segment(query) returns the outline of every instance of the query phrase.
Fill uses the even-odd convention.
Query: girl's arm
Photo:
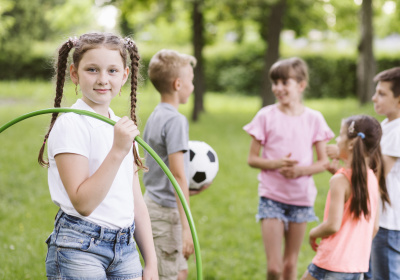
[[[184,152],[177,152],[172,154],[168,155],[169,165],[170,170],[176,180],[182,191],[186,200],[188,206],[190,205],[189,200],[189,189],[187,184],[187,180],[184,169]],[[180,216],[180,219],[182,227],[182,241],[183,243],[182,252],[185,258],[188,259],[190,255],[194,253],[194,246],[190,229],[188,221],[185,214],[184,209],[176,192],[174,192]]]
[[[248,163],[251,167],[265,170],[278,169],[283,167],[287,167],[292,166],[298,163],[298,161],[293,159],[290,159],[290,154],[283,158],[274,160],[266,159],[260,156],[261,149],[262,147],[261,142],[252,137],[248,159]]]
[[[375,220],[374,223],[373,238],[374,238],[377,233],[379,229],[379,223],[380,211],[380,207],[377,207]]]
[[[328,211],[328,216],[326,220],[316,227],[312,229],[309,234],[309,240],[310,244],[314,251],[316,251],[318,247],[316,240],[318,238],[322,238],[327,237],[339,231],[342,221],[344,209],[344,205],[349,196],[351,189],[350,183],[347,179],[343,174],[337,174],[332,177],[330,181],[330,203]]]
[[[281,168],[280,173],[288,179],[293,179],[302,176],[308,176],[325,171],[326,170],[326,166],[329,162],[329,160],[326,151],[326,141],[319,141],[314,144],[315,146],[317,157],[317,161],[313,162],[310,166],[301,166],[297,165]]]
[[[137,169],[135,165],[133,185],[134,205],[135,229],[134,236],[138,246],[143,258],[145,265],[143,273],[143,279],[145,280],[158,279],[157,259],[154,245],[150,218],[146,204],[145,204],[140,186]]]
[[[109,190],[123,160],[132,147],[133,139],[140,134],[135,124],[125,116],[117,122],[114,128],[114,140],[112,148],[98,169],[93,175],[89,177],[89,160],[82,155],[65,153],[55,155],[55,159],[58,171],[63,184],[73,205],[77,212],[83,216],[89,216],[105,198]]]

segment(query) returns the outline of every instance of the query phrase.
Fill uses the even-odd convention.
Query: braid
[[[131,113],[131,118],[135,125],[137,125],[136,108],[137,96],[137,90],[139,70],[139,64],[140,56],[138,52],[138,48],[133,40],[129,38],[125,38],[125,45],[131,59],[131,72],[132,70],[131,78],[131,91],[130,95],[131,101],[131,108],[130,115]],[[139,169],[148,169],[144,165],[137,152],[137,150],[134,146],[133,151],[135,162]]]
[[[70,39],[62,45],[59,50],[59,53],[57,65],[56,82],[56,95],[54,101],[54,108],[60,107],[63,95],[63,91],[65,80],[67,64],[68,59],[68,55],[70,51],[74,46],[75,42]],[[49,167],[49,162],[44,160],[43,156],[46,143],[50,133],[58,116],[58,113],[53,113],[48,131],[44,138],[44,141],[41,148],[39,153],[38,160],[39,164],[44,167]]]

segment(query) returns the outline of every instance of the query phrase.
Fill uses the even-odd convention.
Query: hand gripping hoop
[[[202,264],[200,251],[200,247],[195,227],[191,213],[187,203],[183,194],[177,182],[171,172],[165,164],[161,159],[155,152],[143,139],[136,135],[135,141],[139,143],[154,159],[159,165],[167,176],[171,182],[176,191],[184,209],[190,228],[194,244],[195,254],[196,259],[197,279],[202,280]],[[68,108],[49,108],[31,112],[20,116],[12,120],[0,127],[0,133],[1,133],[8,128],[13,125],[21,121],[29,118],[35,116],[52,113],[59,113],[72,112],[77,114],[89,116],[98,119],[107,123],[114,126],[116,122],[99,114],[83,110],[74,109]]]

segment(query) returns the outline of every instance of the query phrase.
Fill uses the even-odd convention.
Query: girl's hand
[[[314,251],[316,252],[317,250],[319,245],[317,244],[316,239],[317,238],[312,238],[310,235],[309,239],[309,243]]]
[[[302,176],[302,174],[301,167],[297,166],[292,166],[288,167],[284,167],[280,169],[279,168],[279,173],[283,176],[288,179],[294,179]]]
[[[125,116],[122,118],[115,124],[114,129],[114,137],[113,148],[120,153],[125,156],[128,153],[132,146],[132,144],[136,136],[140,135],[140,133],[137,127],[132,120],[131,120],[127,117]]]
[[[335,144],[330,144],[326,146],[326,152],[329,158],[334,159],[338,159],[339,157],[339,149],[337,145]]]
[[[309,234],[309,243],[314,251],[317,251],[319,245],[316,241],[316,239],[318,238],[314,237],[313,233],[315,228],[311,229],[311,230]]]
[[[330,162],[329,162],[323,166],[327,169],[325,170],[329,171],[331,174],[335,174],[340,168],[341,167],[339,163],[339,160],[335,159],[334,159]]]
[[[298,161],[294,159],[289,158],[291,157],[291,153],[289,153],[289,154],[281,159],[280,160],[280,167],[292,167],[298,164]]]
[[[144,269],[143,270],[143,275],[142,279],[145,280],[157,280],[159,279],[157,265],[155,268],[145,265]]]

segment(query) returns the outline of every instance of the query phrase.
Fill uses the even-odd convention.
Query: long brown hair
[[[56,67],[56,95],[54,101],[54,108],[60,107],[63,94],[64,87],[69,53],[72,48],[75,48],[72,57],[72,61],[76,69],[78,69],[80,61],[85,53],[89,50],[104,46],[112,50],[119,50],[125,67],[127,66],[128,54],[129,54],[131,61],[131,90],[130,94],[131,98],[131,108],[130,112],[132,121],[137,125],[136,110],[138,76],[139,74],[139,62],[140,58],[136,44],[132,39],[128,38],[124,39],[111,33],[88,33],[76,38],[71,38],[62,44],[59,49]],[[40,150],[38,158],[38,163],[44,167],[49,167],[49,162],[44,159],[44,151],[47,140],[56,120],[58,116],[58,113],[53,113],[48,131],[44,138],[44,141]],[[133,151],[135,162],[139,169],[145,168],[134,146]]]
[[[368,217],[370,213],[369,204],[369,195],[367,181],[367,172],[368,168],[374,170],[378,180],[381,198],[383,205],[390,202],[386,186],[384,168],[380,145],[380,141],[382,136],[382,131],[381,126],[375,118],[365,115],[358,115],[347,118],[344,122],[347,127],[347,137],[350,140],[355,138],[353,149],[353,156],[351,164],[352,174],[351,178],[352,196],[353,196],[350,205],[350,210],[354,215],[358,219],[363,213],[365,217]],[[366,163],[366,158],[368,158],[369,166]]]

